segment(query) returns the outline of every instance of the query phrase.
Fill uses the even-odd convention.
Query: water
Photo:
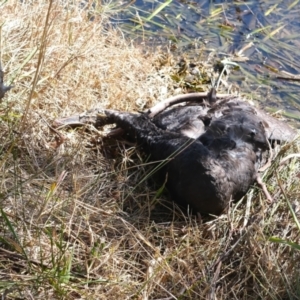
[[[149,43],[169,45],[174,44],[176,48],[189,55],[198,55],[199,51],[208,55],[213,51],[218,58],[226,57],[239,63],[240,69],[232,72],[229,80],[239,85],[241,92],[250,95],[268,110],[274,111],[283,109],[285,115],[294,119],[300,128],[300,97],[298,96],[300,88],[300,0],[294,1],[277,0],[263,1],[209,1],[205,0],[187,1],[172,0],[154,17],[147,21],[150,15],[165,2],[159,1],[138,0],[130,4],[117,1],[113,2],[119,10],[114,22],[118,23],[131,38],[141,38]],[[245,57],[248,61],[242,61]],[[138,27],[141,22],[143,26]]]

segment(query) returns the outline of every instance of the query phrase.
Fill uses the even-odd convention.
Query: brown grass
[[[135,111],[143,109],[173,94],[177,86],[169,76],[174,67],[171,57],[161,52],[147,53],[145,49],[126,41],[119,30],[108,26],[104,7],[98,7],[98,13],[91,7],[85,10],[70,4],[64,8],[55,2],[48,12],[49,5],[43,1],[22,1],[12,0],[0,5],[1,43],[1,58],[7,81],[13,81],[16,87],[6,95],[0,106],[1,146],[0,199],[1,203],[0,232],[0,286],[3,299],[299,299],[299,252],[286,245],[269,242],[268,237],[275,236],[299,243],[299,232],[287,204],[289,199],[297,215],[299,208],[299,164],[296,157],[283,166],[278,165],[281,159],[289,154],[300,152],[296,142],[283,148],[264,178],[275,200],[269,205],[257,188],[251,189],[243,201],[232,205],[227,214],[200,224],[195,216],[189,215],[167,201],[152,185],[150,180],[140,183],[149,171],[134,145],[118,142],[102,143],[102,133],[95,130],[61,130],[65,141],[51,127],[51,122],[59,116],[66,116],[99,106]]]

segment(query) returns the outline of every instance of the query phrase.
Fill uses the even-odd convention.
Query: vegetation
[[[263,177],[274,199],[272,203],[266,202],[263,194],[255,186],[240,203],[232,204],[228,212],[217,218],[211,218],[200,224],[196,216],[183,212],[147,179],[149,167],[134,145],[120,141],[102,141],[103,133],[90,128],[72,130],[52,128],[51,123],[56,117],[67,116],[98,106],[127,110],[142,110],[167,97],[191,87],[180,78],[176,61],[167,50],[148,53],[146,48],[126,41],[119,30],[109,27],[104,9],[67,4],[63,7],[56,1],[25,1],[12,0],[0,2],[1,58],[6,83],[16,85],[0,102],[0,185],[0,287],[3,299],[299,299],[299,229],[297,220],[299,213],[300,180],[299,163],[295,154],[299,152],[299,145],[297,141],[282,148],[270,168]],[[204,79],[214,75],[212,66],[198,59],[197,64]]]

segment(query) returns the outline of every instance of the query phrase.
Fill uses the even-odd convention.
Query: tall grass
[[[171,56],[163,52],[148,53],[146,49],[125,40],[120,31],[109,26],[106,13],[91,6],[86,10],[77,5],[43,1],[12,1],[1,2],[1,59],[6,81],[16,85],[1,102],[0,117],[1,134],[0,155],[0,202],[1,206],[0,227],[0,287],[3,299],[263,299],[299,299],[299,253],[286,245],[268,242],[269,237],[276,236],[297,242],[299,233],[280,186],[297,214],[299,194],[299,164],[296,157],[283,164],[279,164],[282,158],[299,151],[298,142],[287,145],[264,177],[275,201],[269,205],[257,188],[251,189],[243,201],[232,205],[227,214],[200,224],[196,217],[181,211],[154,187],[150,180],[139,183],[150,171],[144,164],[143,156],[132,144],[114,141],[103,142],[102,133],[91,128],[57,131],[51,127],[52,120],[60,116],[70,115],[98,106],[129,110],[141,110],[175,93],[180,86],[170,78],[176,66]]]

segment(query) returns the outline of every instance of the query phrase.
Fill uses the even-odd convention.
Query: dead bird
[[[180,133],[161,129],[145,114],[135,114],[106,110],[107,122],[116,124],[123,129],[131,138],[135,138],[138,143],[143,146],[144,151],[151,155],[151,160],[163,162],[160,172],[166,176],[166,186],[170,193],[172,200],[181,204],[190,205],[195,211],[206,214],[220,214],[227,206],[230,200],[239,200],[254,182],[259,168],[262,162],[260,159],[262,152],[268,150],[268,143],[262,123],[253,116],[246,114],[241,118],[237,118],[234,112],[212,122],[210,128],[196,139],[190,138]]]
[[[173,200],[181,204],[189,204],[196,212],[219,215],[227,207],[230,200],[238,200],[245,195],[249,188],[255,181],[258,170],[266,161],[266,154],[269,149],[269,138],[283,141],[290,140],[296,133],[292,129],[284,130],[283,123],[269,116],[246,103],[235,99],[230,99],[226,101],[217,101],[212,105],[185,105],[165,110],[154,115],[148,112],[137,114],[104,109],[100,115],[95,111],[56,121],[56,125],[63,125],[91,123],[96,126],[101,126],[114,123],[126,133],[127,137],[136,140],[151,157],[151,161],[160,162],[160,173],[166,180],[166,186],[170,193]]]

